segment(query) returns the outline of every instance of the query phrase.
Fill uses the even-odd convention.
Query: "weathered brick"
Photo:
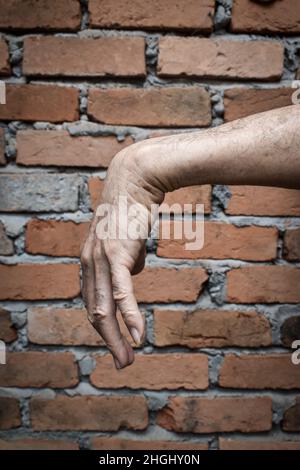
[[[4,0],[0,0],[0,12],[1,10],[0,25],[0,29],[29,30],[44,30],[53,31],[57,30],[72,31],[76,30],[80,28],[81,20],[80,5],[77,0],[39,0],[38,2],[34,0]]]
[[[6,234],[4,225],[0,222],[0,255],[6,255],[4,256],[11,255],[14,253],[14,248],[12,240],[8,238],[8,237]]]
[[[64,308],[47,308],[37,307],[28,309],[27,329],[28,327],[28,337],[31,343],[42,345],[56,345],[79,346],[85,345],[90,346],[104,346],[105,344],[103,340],[88,320],[86,309]],[[128,332],[127,328],[119,311],[118,310],[117,315],[122,333],[126,336],[131,345],[135,348],[135,344]]]
[[[191,126],[208,126],[211,122],[211,106],[209,94],[204,88],[195,87],[185,88],[173,87],[171,88],[150,88],[144,89],[140,88],[136,89],[129,88],[107,89],[92,88],[89,92],[89,98],[88,113],[92,119],[96,120],[105,124],[122,125],[151,126],[157,127],[164,126],[170,127]]]
[[[17,134],[17,163],[26,166],[36,165],[43,166],[55,166],[105,168],[108,166],[115,154],[125,147],[133,143],[133,139],[129,136],[120,143],[115,136],[93,137],[87,136],[71,137],[67,131],[19,131]]]
[[[17,333],[15,329],[11,320],[9,312],[1,308],[0,309],[0,339],[6,343],[9,343],[17,339]]]
[[[75,264],[20,264],[18,265],[0,265],[0,300],[32,300],[55,299],[66,299],[76,297],[80,294],[79,269],[79,265]]]
[[[20,412],[19,403],[17,399],[9,397],[0,397],[0,430],[4,430],[21,426],[21,416]]]
[[[168,440],[135,440],[119,438],[101,437],[92,438],[92,449],[97,450],[207,450],[209,445],[205,442],[184,441]],[[0,450],[1,448],[1,440],[0,442]]]
[[[75,211],[78,209],[78,199],[81,180],[77,175],[55,174],[44,173],[28,174],[7,173],[0,175],[0,211],[5,212],[52,212]]]
[[[258,3],[248,0],[234,0],[232,12],[232,17],[231,28],[233,32],[262,33],[275,33],[292,34],[300,32],[300,5],[298,0],[293,0],[277,1],[266,4],[262,2]]]
[[[196,204],[204,204],[204,213],[208,215],[211,211],[211,192],[212,190],[210,185],[201,185],[199,186],[192,186],[178,189],[172,192],[166,193],[163,204],[167,204],[170,206],[180,204],[183,208],[185,204],[191,204],[193,208],[186,208],[185,213],[196,213]],[[174,213],[181,213],[182,211],[174,206]],[[165,212],[164,206],[161,206],[161,213]]]
[[[77,76],[75,77],[98,76],[145,77],[146,73],[145,58],[145,42],[144,38],[138,37],[114,37],[86,38],[42,36],[38,37],[31,37],[25,38],[24,47],[23,74],[27,75],[42,76]]]
[[[157,413],[157,424],[168,430],[176,432],[202,433],[225,432],[257,432],[270,430],[272,426],[272,400],[268,397],[259,397],[255,398],[243,397],[216,397],[212,398],[186,397],[177,396],[169,399],[169,403],[161,410]]]
[[[7,44],[5,40],[0,38],[0,74],[3,75],[9,75],[10,71],[9,57],[8,48]]]
[[[300,230],[299,228],[297,229],[291,229],[286,231],[284,238],[284,257],[288,260],[292,261],[296,261],[300,260]],[[299,199],[300,201],[300,196]]]
[[[159,44],[158,75],[168,77],[177,76],[211,78],[249,80],[278,80],[281,76],[283,72],[283,48],[281,44],[269,41],[231,41],[220,39],[192,38],[187,38],[170,36],[161,38]]]
[[[39,220],[36,219],[31,221],[27,224],[26,231],[26,252],[34,254],[42,254],[54,256],[60,256],[79,257],[81,247],[87,235],[89,223],[76,223],[72,221]]]
[[[239,439],[219,438],[219,449],[222,450],[272,450],[300,450],[300,441],[278,440],[279,439],[268,440],[262,439],[264,440],[243,440]]]
[[[47,121],[54,122],[75,121],[79,118],[78,107],[79,92],[76,88],[52,85],[45,85],[29,84],[23,85],[8,84],[6,87],[6,104],[0,106],[0,120]]]
[[[254,355],[244,355],[240,356],[230,354],[225,357],[220,372],[219,383],[221,387],[248,389],[292,389],[300,387],[300,368],[296,366],[292,363],[290,354]]]
[[[225,107],[224,117],[225,121],[230,121],[257,113],[291,105],[292,103],[292,94],[295,90],[288,88],[260,89],[233,88],[226,91],[224,95],[224,109]]]
[[[30,403],[32,428],[36,431],[51,430],[67,430],[114,431],[118,431],[121,427],[129,429],[140,430],[145,429],[148,424],[148,413],[146,399],[142,396],[83,396],[77,397],[57,396],[57,398],[50,400],[34,397]]]
[[[253,186],[229,186],[231,197],[228,202],[225,212],[229,215],[246,215],[269,216],[300,216],[300,191],[291,189]]]
[[[4,133],[4,129],[0,128],[0,165],[4,165],[6,164],[5,153],[5,146]]]
[[[91,22],[91,26],[105,28],[123,28],[162,29],[177,29],[182,30],[195,29],[199,32],[211,32],[213,26],[214,0],[182,0],[174,2],[174,0],[165,0],[162,2],[158,0],[153,0],[149,1],[145,0],[90,0],[89,7]]]
[[[283,345],[288,348],[291,348],[292,344],[295,340],[299,340],[300,336],[300,315],[296,316],[293,316],[286,319],[281,326],[281,340]]]
[[[178,301],[187,302],[192,302],[196,301],[204,285],[208,278],[206,271],[202,268],[195,267],[191,268],[149,268],[144,269],[141,273],[133,277],[134,288],[138,301],[147,303],[156,302],[160,302],[165,303]]]
[[[92,177],[91,179],[90,177],[88,184],[90,200],[92,210],[96,209],[100,202],[102,192],[104,183],[105,182],[98,177]]]
[[[234,269],[228,272],[227,277],[227,301],[231,302],[240,303],[296,303],[300,302],[300,292],[299,288],[300,278],[300,269],[291,267],[277,265],[279,266],[257,266],[245,267]]]
[[[95,356],[96,362],[96,367],[90,377],[91,383],[95,386],[101,388],[123,388],[155,390],[169,389],[170,390],[182,389],[193,390],[200,390],[208,388],[208,359],[206,355],[202,354],[175,354],[150,354],[144,355],[140,354],[136,355],[134,363],[129,367],[122,370],[116,370],[113,366],[113,358],[109,355]]]
[[[287,409],[284,413],[283,419],[281,424],[282,428],[284,431],[293,432],[299,432],[300,430],[300,397],[297,397],[294,405],[293,405]]]
[[[160,238],[158,242],[157,255],[163,257],[169,258],[196,259],[238,259],[253,261],[266,261],[275,259],[277,255],[277,250],[278,230],[274,227],[260,227],[256,226],[240,227],[225,223],[205,221],[203,226],[203,221],[194,222],[183,227],[183,220],[175,221],[162,221],[160,225]],[[202,248],[198,249],[186,249],[186,243],[196,242],[199,237],[199,243],[202,236],[204,244]],[[182,235],[180,239],[176,239],[175,235],[182,231]],[[161,238],[170,232],[170,239]]]
[[[22,439],[14,439],[8,440],[0,439],[0,450],[79,450],[79,445],[74,442],[63,440],[46,439],[28,438]]]
[[[61,353],[33,352],[21,352],[7,353],[6,361],[6,365],[0,368],[0,386],[5,387],[45,387],[62,388],[75,386],[78,382],[78,372],[74,357],[72,353],[66,352]]]
[[[159,347],[170,346],[185,346],[190,348],[211,347],[228,347],[232,346],[245,347],[250,347],[269,346],[272,342],[271,330],[269,321],[263,316],[253,311],[249,312],[210,310],[198,310],[191,312],[176,310],[164,310],[154,309],[154,344]]]
[[[188,132],[187,131],[186,129],[155,129],[151,130],[148,130],[147,137],[148,139],[157,137],[161,137],[173,135],[178,135],[184,133]],[[183,188],[179,188],[182,189],[187,189],[187,187]],[[193,130],[189,131],[192,132],[193,132]]]

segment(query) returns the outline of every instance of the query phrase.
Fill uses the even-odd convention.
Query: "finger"
[[[127,267],[119,263],[114,262],[110,264],[113,296],[122,315],[125,323],[132,337],[136,344],[140,343],[144,333],[144,320],[138,308],[137,302],[134,295],[131,274]]]
[[[102,337],[113,356],[117,368],[122,368],[132,363],[134,359],[134,353],[132,348],[125,337],[122,335],[116,315],[116,307],[112,292],[112,287],[109,263],[101,247],[101,242],[96,240],[93,253],[95,280],[95,307],[93,313],[93,325]]]
[[[144,244],[140,252],[137,260],[131,272],[132,275],[135,275],[139,273],[144,269],[145,264],[146,252],[146,248]]]
[[[92,255],[93,247],[93,222],[83,248],[81,252],[82,280],[82,286],[81,290],[84,303],[89,316],[94,309],[95,301],[95,289],[94,268]]]

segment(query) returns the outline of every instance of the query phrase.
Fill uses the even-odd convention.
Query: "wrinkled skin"
[[[144,335],[144,321],[139,309],[134,295],[131,275],[137,274],[144,268],[146,252],[144,239],[131,240],[115,239],[99,239],[96,228],[99,221],[98,213],[95,213],[88,236],[81,253],[81,260],[83,275],[82,295],[87,308],[89,320],[102,337],[112,354],[117,368],[122,368],[132,363],[134,359],[134,355],[132,347],[121,332],[116,315],[117,308],[121,313],[125,323],[135,343],[139,344]],[[136,161],[138,145],[132,145],[129,150],[125,149],[115,156],[109,168],[103,190],[101,203],[111,204],[118,213],[119,196],[125,196],[130,204],[139,203],[150,210],[150,204],[159,201],[163,198],[163,193],[154,187],[144,183]],[[140,218],[139,222],[145,225],[146,221]],[[150,225],[144,229],[149,233]],[[117,228],[123,221],[118,221]]]
[[[272,186],[300,189],[300,134],[299,130],[300,116],[300,105],[293,105],[244,118],[221,126],[203,131],[180,134],[151,139],[128,147],[115,156],[109,168],[102,195],[102,203],[108,203],[118,211],[119,196],[125,196],[129,204],[140,203],[144,209],[144,214],[149,215],[151,204],[160,204],[166,192],[185,186],[204,184],[221,184],[225,185],[238,184]],[[145,260],[145,238],[132,239],[104,238],[98,236],[96,228],[100,218],[95,214],[81,256],[83,276],[82,294],[88,313],[88,317],[105,342],[112,354],[117,368],[122,368],[132,363],[134,359],[133,349],[121,333],[115,311],[119,309],[135,343],[139,343],[144,334],[144,324],[134,295],[131,275],[140,272],[143,268]],[[151,220],[142,216],[137,216],[135,220],[142,225],[146,234],[151,230]],[[117,221],[123,230],[124,219]]]

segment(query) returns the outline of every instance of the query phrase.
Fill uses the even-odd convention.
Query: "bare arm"
[[[166,190],[170,191],[183,186],[208,183],[215,184],[239,184],[274,186],[293,188],[300,188],[300,106],[294,105],[241,119],[207,131],[182,134],[152,139],[142,144],[145,150],[151,154],[150,158],[145,158],[142,166],[147,176],[160,179],[166,186]]]
[[[275,186],[291,188],[300,188],[300,106],[295,105],[241,119],[214,129],[151,139],[133,145],[123,150],[115,156],[109,168],[102,196],[102,204],[107,204],[118,213],[120,208],[120,196],[127,199],[128,204],[140,203],[148,214],[152,203],[161,203],[165,193],[184,186],[200,184],[241,184]],[[134,354],[131,346],[121,333],[116,316],[116,308],[120,310],[133,339],[138,343],[143,336],[144,326],[133,291],[131,275],[139,272],[143,269],[145,257],[145,242],[144,238],[136,239],[103,238],[97,229],[101,217],[95,214],[81,257],[83,272],[83,281],[82,292],[90,320],[105,341],[112,354],[117,368],[125,367],[133,362]],[[151,228],[143,216],[138,216],[136,221],[145,225],[146,233]],[[117,224],[123,231],[125,221],[117,219]]]

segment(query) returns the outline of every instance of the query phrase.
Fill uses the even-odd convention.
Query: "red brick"
[[[115,136],[93,137],[87,136],[71,137],[67,131],[34,131],[28,130],[17,132],[17,163],[22,165],[29,166],[35,165],[44,166],[54,166],[104,168],[108,166],[115,154],[125,147],[133,143],[132,138],[128,137],[123,141],[119,143]]]
[[[0,165],[4,165],[6,164],[5,153],[5,146],[4,133],[4,129],[0,128]]]
[[[212,189],[210,185],[202,185],[200,186],[192,186],[178,189],[172,192],[166,193],[163,204],[167,204],[171,206],[175,204],[179,204],[183,207],[184,204],[191,204],[192,206],[191,210],[186,208],[185,213],[196,213],[196,204],[204,204],[204,213],[208,215],[211,211],[211,193]],[[181,213],[182,211],[174,205],[174,213]],[[161,208],[161,212],[165,212],[163,205]]]
[[[95,210],[99,204],[103,188],[104,183],[103,179],[102,181],[99,177],[92,177],[91,179],[90,177],[88,184],[90,199],[91,206],[92,210]]]
[[[277,255],[278,230],[273,227],[260,227],[256,226],[240,227],[225,223],[205,221],[203,226],[203,221],[194,222],[192,227],[188,226],[182,227],[183,221],[180,220],[176,221],[165,221],[160,223],[160,238],[158,242],[157,255],[163,257],[169,258],[192,259],[239,259],[253,261],[266,261],[275,259]],[[202,249],[186,249],[186,243],[195,242],[196,232],[200,242],[200,238],[204,238],[204,244]],[[180,239],[176,239],[174,233],[174,229],[176,234],[182,231],[183,235]],[[171,238],[169,239],[161,238],[167,236],[169,231]]]
[[[90,0],[89,6],[91,22],[91,26],[105,28],[122,28],[163,29],[177,29],[182,30],[195,29],[199,32],[211,32],[213,27],[214,0],[182,0],[174,2],[174,0],[165,0],[162,2],[158,0],[153,0],[149,1],[145,0]]]
[[[4,256],[12,255],[14,252],[14,246],[12,240],[7,236],[4,225],[0,222],[0,255],[6,255]]]
[[[220,371],[220,375],[219,382],[221,387],[248,389],[292,389],[300,387],[300,368],[296,366],[292,363],[290,354],[254,355],[247,355],[239,356],[230,354],[226,356]]]
[[[219,438],[219,449],[222,450],[284,450],[300,450],[300,441],[278,440],[279,439],[267,440],[243,440],[239,439]]]
[[[144,355],[140,354],[136,355],[134,363],[129,367],[122,370],[115,369],[111,355],[96,356],[96,367],[90,377],[91,383],[95,386],[101,388],[123,388],[155,390],[161,390],[165,389],[174,390],[178,389],[197,390],[207,389],[208,385],[208,358],[203,354],[148,354]]]
[[[148,139],[151,138],[168,136],[173,135],[177,135],[189,132],[185,129],[154,129],[148,131],[147,136]],[[188,131],[191,132],[195,132],[192,130]],[[179,188],[182,189],[187,189],[187,187],[185,188]]]
[[[23,71],[24,75],[45,76],[77,76],[75,77],[98,76],[145,77],[146,73],[145,58],[145,42],[144,38],[136,37],[114,37],[86,38],[41,36],[39,37],[31,37],[25,38],[24,45],[24,50]]]
[[[224,115],[225,121],[230,121],[250,115],[282,107],[288,106],[292,104],[292,95],[295,90],[288,88],[260,89],[233,88],[226,91],[224,95],[224,104],[225,110]]]
[[[52,85],[33,85],[29,84],[23,85],[18,85],[10,84],[6,86],[6,104],[0,106],[0,120],[47,121],[54,122],[71,121],[75,121],[79,118],[78,105],[79,92],[75,88]]]
[[[233,32],[262,33],[280,33],[287,34],[300,33],[300,5],[298,0],[293,0],[277,1],[266,4],[262,2],[258,3],[248,0],[234,0],[232,12],[232,19],[231,28]]]
[[[125,87],[116,89],[102,89],[96,88],[90,89],[89,96],[88,114],[94,119],[105,124],[120,125],[152,126],[157,127],[163,126],[172,127],[177,127],[184,126],[188,127],[201,126],[208,126],[211,122],[211,106],[209,94],[204,88],[196,87],[182,88],[142,88],[134,89]]]
[[[101,437],[96,437],[92,439],[92,448],[95,450],[208,450],[208,444],[204,442],[194,442],[189,440],[189,442],[184,441],[166,440],[135,440],[119,438]],[[0,448],[1,450],[1,443]]]
[[[170,36],[161,38],[159,44],[158,75],[166,77],[178,76],[227,79],[254,80],[276,80],[280,78],[283,72],[283,48],[281,44],[269,41],[230,41],[221,39],[187,38]]]
[[[66,299],[76,297],[80,294],[79,271],[79,265],[75,264],[21,264],[17,265],[4,265],[0,266],[0,300],[32,300],[55,299]]]
[[[229,186],[231,197],[225,210],[226,214],[231,215],[283,216],[300,216],[300,191],[291,189],[253,186]]]
[[[0,38],[0,74],[3,75],[9,75],[10,73],[9,55],[8,48],[6,41]]]
[[[4,341],[5,343],[9,343],[16,340],[17,338],[17,332],[12,323],[9,312],[0,308],[0,340]]]
[[[206,271],[202,268],[154,268],[147,267],[139,274],[133,277],[134,290],[138,301],[147,303],[158,302],[166,303],[179,301],[186,302],[192,302],[196,301],[203,288],[204,284],[208,278]]]
[[[159,347],[170,346],[185,346],[190,348],[213,347],[217,348],[234,346],[243,347],[250,347],[269,346],[272,342],[271,330],[269,321],[263,316],[253,311],[249,312],[228,311],[216,310],[196,310],[191,312],[178,310],[164,310],[154,309],[154,344]]]
[[[0,450],[79,450],[79,445],[74,442],[62,440],[57,440],[30,438],[25,438],[23,439],[14,439],[8,440],[0,439]]]
[[[89,223],[76,223],[72,221],[40,220],[36,219],[31,221],[27,224],[26,231],[26,252],[33,254],[42,254],[54,256],[80,257],[80,250],[87,235]]]
[[[283,430],[285,431],[292,432],[299,432],[300,430],[300,397],[297,397],[296,400],[295,404],[290,407],[285,411],[281,425]]]
[[[21,426],[21,418],[19,404],[18,400],[14,398],[6,397],[0,397],[0,430],[4,430],[14,428]]]
[[[0,0],[0,9],[1,13],[0,20],[0,29],[29,30],[54,30],[74,31],[80,29],[81,20],[80,5],[78,0],[39,0],[38,2],[34,0],[8,0]]]
[[[227,275],[227,301],[238,303],[296,303],[300,302],[300,292],[299,288],[300,278],[300,269],[291,267],[277,265],[279,266],[258,266],[244,267],[231,270]]]
[[[78,370],[72,353],[65,352],[63,353],[30,352],[21,352],[7,353],[7,360],[6,365],[0,367],[0,386],[5,387],[36,387],[40,388],[45,387],[62,388],[75,386],[78,382]]]
[[[291,229],[286,231],[284,238],[284,256],[287,260],[294,261],[300,260],[300,228],[296,229]]]
[[[54,399],[50,400],[34,397],[31,401],[31,420],[33,430],[38,431],[54,430],[95,431],[117,431],[121,428],[140,430],[145,429],[148,424],[148,413],[146,401],[144,397],[135,395],[125,396],[85,396],[69,397],[60,395]]]
[[[28,318],[27,322],[28,334],[28,338],[31,343],[42,345],[55,345],[78,346],[86,345],[89,346],[104,346],[105,344],[103,340],[88,320],[86,309],[64,308],[47,308],[37,307],[28,309]],[[122,317],[118,310],[117,315],[121,330],[133,347],[135,345],[129,334]]]
[[[161,410],[157,413],[157,424],[170,431],[178,432],[199,433],[230,432],[257,432],[270,430],[272,426],[272,399],[268,397],[247,398],[243,397],[216,397],[212,398],[186,397],[177,396],[169,399],[169,403]]]

